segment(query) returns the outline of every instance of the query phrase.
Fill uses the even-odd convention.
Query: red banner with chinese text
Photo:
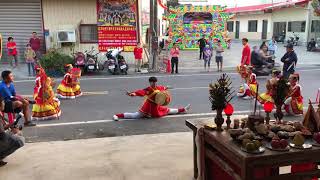
[[[99,26],[98,29],[99,49],[99,51],[106,51],[109,49],[121,48],[126,52],[132,52],[137,44],[136,28],[131,26]]]
[[[106,51],[109,49],[121,48],[125,51],[129,52],[133,51],[137,43],[137,14],[138,0],[97,0],[98,37],[99,49],[101,51]]]

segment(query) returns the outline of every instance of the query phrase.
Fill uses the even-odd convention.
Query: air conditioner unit
[[[59,30],[57,33],[57,38],[59,43],[74,42],[76,42],[76,37],[75,30]]]

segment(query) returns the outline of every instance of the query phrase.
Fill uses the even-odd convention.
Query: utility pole
[[[148,64],[151,64],[151,70],[155,71],[157,68],[158,50],[158,19],[157,0],[150,0],[150,39],[151,46],[150,55],[150,61],[152,61]],[[150,66],[149,67],[150,69]]]

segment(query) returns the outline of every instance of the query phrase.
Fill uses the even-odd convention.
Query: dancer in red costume
[[[134,96],[146,97],[146,99],[138,112],[130,113],[123,113],[114,115],[113,118],[114,120],[125,119],[136,119],[148,117],[156,118],[174,114],[185,113],[189,110],[190,106],[190,104],[183,108],[176,109],[165,107],[167,106],[162,106],[155,103],[155,97],[158,92],[162,92],[167,90],[168,88],[164,86],[160,86],[156,85],[157,81],[157,77],[150,77],[149,80],[150,86],[144,89],[135,91],[136,92],[128,92],[128,95],[133,97]]]
[[[288,114],[295,115],[299,115],[303,114],[303,101],[302,92],[301,94],[302,89],[300,85],[298,84],[299,82],[299,74],[295,73],[293,74],[291,74],[289,78],[290,86],[290,91],[288,96],[284,103],[284,108]]]
[[[255,75],[252,71],[253,67],[251,66],[247,66],[245,78],[244,77],[245,82],[240,88],[238,94],[237,92],[237,96],[242,98],[245,99],[251,99],[256,96],[257,90],[257,83],[258,85],[256,78],[256,73]]]

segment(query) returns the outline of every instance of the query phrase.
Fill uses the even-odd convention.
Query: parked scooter
[[[281,35],[276,37],[275,39],[278,43],[279,42],[285,43],[285,34],[283,34]]]
[[[121,50],[117,49],[113,49],[115,50],[109,50],[106,55],[107,59],[104,64],[104,67],[107,68],[109,73],[114,75],[117,74],[123,74],[127,75],[127,72],[129,67],[126,62],[124,58],[121,54]]]
[[[103,70],[103,66],[98,62],[98,54],[100,53],[93,54],[94,52],[94,50],[93,47],[91,51],[85,51],[86,57],[85,61],[85,65],[84,72],[100,72],[98,71]]]
[[[128,68],[129,68],[124,58],[120,53],[117,57],[118,61],[119,68],[120,74],[124,74],[127,75]]]
[[[287,43],[290,43],[294,45],[294,46],[298,46],[298,44],[300,37],[298,35],[294,34],[294,31],[293,33],[294,37],[289,37],[289,40],[288,38]]]
[[[85,68],[86,63],[85,65],[85,63],[86,57],[84,53],[80,52],[77,52],[73,54],[75,63],[75,65],[77,68],[81,68],[83,71]]]

